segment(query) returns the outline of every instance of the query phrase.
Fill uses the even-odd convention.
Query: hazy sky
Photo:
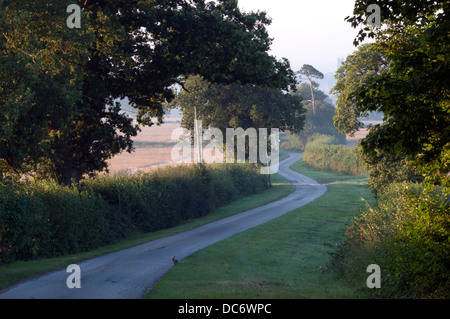
[[[358,31],[352,28],[348,22],[344,21],[345,17],[352,15],[355,0],[239,0],[239,6],[244,12],[255,11],[266,11],[273,23],[267,28],[273,41],[271,54],[279,58],[285,57],[289,60],[294,71],[299,70],[303,64],[311,64],[323,73],[333,73],[337,68],[337,61],[338,57],[344,58],[356,50],[352,43]]]

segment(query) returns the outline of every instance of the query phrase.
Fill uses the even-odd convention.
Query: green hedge
[[[287,139],[281,142],[280,147],[280,149],[288,151],[303,152],[305,147],[304,143],[298,134],[292,134],[288,133],[287,135]]]
[[[313,141],[306,144],[305,150],[303,153],[303,162],[312,167],[322,170],[334,171],[335,172],[352,175],[366,174],[367,170],[364,163],[357,154],[355,147],[349,147],[342,145],[336,145],[337,142],[335,138],[331,136],[321,135]]]
[[[200,217],[209,214],[216,208],[242,197],[261,192],[268,187],[267,176],[260,174],[258,167],[247,164],[214,164],[201,166],[196,165],[169,167],[156,171],[131,175],[113,176],[105,175],[84,181],[78,188],[59,185],[52,181],[22,181],[0,180],[0,263],[6,263],[15,261],[57,256],[89,250],[112,243],[136,233],[150,232],[175,226],[188,219]]]

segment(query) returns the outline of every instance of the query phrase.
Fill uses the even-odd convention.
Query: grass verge
[[[364,205],[361,196],[369,201],[373,200],[372,192],[367,188],[367,176],[352,176],[320,171],[306,167],[300,161],[292,165],[291,168],[319,180],[327,180],[328,192],[318,199],[281,217],[210,246],[191,255],[172,268],[154,288],[147,294],[145,298],[259,298],[361,298],[366,297],[363,291],[356,289],[364,288],[365,282],[351,286],[340,278],[335,270],[329,266],[330,255],[343,240],[346,226],[351,225],[351,220]],[[336,179],[340,181],[329,182]]]
[[[346,174],[329,171],[321,170],[314,168],[306,164],[301,160],[291,165],[291,169],[295,171],[299,172],[320,182],[333,180],[337,180],[344,181],[342,180],[362,179],[367,178],[367,174],[359,175],[346,175]]]
[[[87,252],[80,253],[59,257],[42,259],[30,261],[20,261],[6,265],[0,265],[0,289],[5,288],[23,279],[68,266],[73,263],[78,263],[82,261],[135,246],[149,241],[168,236],[200,226],[253,208],[261,206],[286,196],[296,188],[285,179],[279,175],[272,176],[272,183],[273,187],[260,194],[253,195],[236,201],[218,209],[213,213],[201,218],[190,220],[176,227],[155,232],[136,235],[112,245],[107,246]],[[280,161],[288,156],[280,156]]]

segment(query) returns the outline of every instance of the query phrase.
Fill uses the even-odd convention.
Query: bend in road
[[[71,274],[64,269],[51,272],[44,275],[27,280],[12,286],[0,292],[0,299],[27,299],[31,298],[42,299],[133,299],[142,298],[147,291],[156,284],[165,273],[173,267],[172,256],[180,260],[201,249],[246,230],[270,221],[306,204],[321,196],[326,192],[327,188],[308,177],[293,171],[288,167],[301,158],[301,154],[295,153],[288,153],[290,157],[281,162],[278,173],[286,178],[296,186],[296,190],[284,198],[260,207],[219,220],[181,233],[151,241],[134,247],[95,258],[79,263],[81,274],[81,288],[68,288],[66,281]]]

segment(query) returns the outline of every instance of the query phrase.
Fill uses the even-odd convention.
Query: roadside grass
[[[299,172],[320,182],[322,181],[335,180],[347,180],[367,178],[367,174],[359,175],[348,175],[340,173],[330,171],[320,170],[310,166],[306,164],[301,160],[292,164],[290,167],[293,170]]]
[[[176,227],[151,233],[142,234],[138,234],[114,244],[103,247],[90,251],[65,256],[28,261],[22,261],[0,266],[0,289],[5,288],[23,279],[66,267],[71,264],[128,248],[150,241],[160,238],[165,237],[197,227],[247,210],[261,206],[284,197],[293,191],[296,188],[285,179],[276,173],[272,178],[272,187],[264,192],[235,201],[228,205],[219,208],[211,214],[200,218],[189,220]],[[280,154],[280,161],[289,156],[285,154]]]
[[[343,240],[346,227],[351,224],[351,220],[365,205],[361,198],[371,202],[374,198],[367,185],[367,176],[350,176],[328,172],[322,172],[307,167],[299,161],[290,167],[296,171],[319,180],[327,180],[328,193],[306,205],[272,221],[239,234],[190,255],[169,271],[154,288],[144,298],[194,298],[250,298],[267,299],[278,298],[286,299],[309,298],[367,298],[365,281],[351,285],[340,278],[335,269],[330,266],[330,255]]]

